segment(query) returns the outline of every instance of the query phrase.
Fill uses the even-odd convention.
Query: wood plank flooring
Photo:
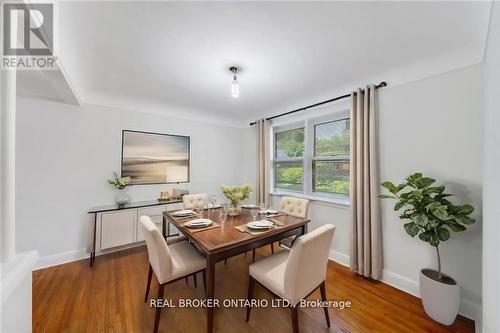
[[[33,332],[152,332],[155,311],[143,302],[147,272],[147,254],[144,246],[98,257],[93,269],[89,268],[87,259],[40,270],[33,272]],[[424,312],[419,299],[382,283],[368,280],[353,274],[347,268],[330,261],[327,273],[327,297],[331,300],[349,300],[352,304],[351,308],[340,309],[330,308],[331,328],[327,328],[322,308],[299,308],[299,323],[301,333],[331,332],[409,332],[474,332],[474,322],[460,316],[451,327],[441,325],[431,320]],[[244,323],[245,313],[243,308],[216,308],[215,313],[214,331],[223,333],[268,332],[292,332],[289,310],[281,308],[253,308],[250,323]],[[241,255],[230,259],[227,266],[218,262],[216,269],[216,297],[220,299],[246,298],[248,278],[248,266],[251,261],[251,252],[247,256]],[[160,332],[189,333],[206,331],[205,308],[178,308],[164,308],[160,323]],[[180,298],[204,299],[203,283],[198,275],[198,288],[194,287],[193,279],[189,279],[189,285],[183,279],[166,287],[164,299],[171,299],[176,305]],[[270,303],[273,297],[260,286],[256,286],[255,299],[266,298]],[[268,254],[269,250],[267,246],[257,251],[258,257]],[[157,283],[153,277],[151,295],[156,295]],[[319,289],[308,299],[320,299]]]

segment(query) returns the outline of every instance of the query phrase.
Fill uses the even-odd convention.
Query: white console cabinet
[[[161,203],[157,201],[130,203],[124,206],[115,206],[117,205],[98,207],[92,208],[88,213],[92,214],[91,229],[91,250],[90,265],[92,266],[95,259],[95,252],[110,252],[128,247],[144,240],[138,217],[145,215],[150,217],[161,231],[162,227],[163,212],[168,210],[181,209],[182,205],[181,200],[172,200],[165,203]],[[178,231],[172,230],[172,235]]]

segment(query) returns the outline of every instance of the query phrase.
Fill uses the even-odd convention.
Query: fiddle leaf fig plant
[[[436,248],[438,263],[438,279],[442,279],[441,264],[439,249],[440,242],[447,241],[450,237],[450,231],[457,232],[465,231],[467,226],[476,222],[470,216],[475,208],[468,204],[456,205],[450,202],[447,198],[454,195],[445,192],[445,185],[435,186],[435,180],[429,177],[425,177],[420,173],[414,173],[406,178],[401,184],[397,185],[387,181],[380,184],[390,193],[378,195],[383,199],[394,199],[396,202],[394,206],[394,211],[401,211],[400,219],[410,220],[403,225],[406,232],[412,237],[418,236],[420,240],[428,243]]]

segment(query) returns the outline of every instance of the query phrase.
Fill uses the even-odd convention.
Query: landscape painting
[[[189,182],[190,150],[190,137],[174,135],[124,130],[122,133],[122,156],[121,177],[130,177],[131,181],[130,185],[147,184],[176,183]]]

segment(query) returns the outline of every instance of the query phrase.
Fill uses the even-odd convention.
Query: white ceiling
[[[208,2],[64,2],[60,4],[59,56],[76,91],[84,103],[100,104],[144,111],[195,117],[204,120],[208,118],[243,123],[261,116],[282,112],[343,93],[358,85],[386,80],[390,85],[439,73],[483,61],[491,3],[486,2]],[[235,99],[230,96],[231,73],[227,70],[231,64],[240,67],[240,97]],[[35,84],[25,78],[20,80],[21,92],[25,84],[32,94],[39,95],[48,92],[33,92]]]

